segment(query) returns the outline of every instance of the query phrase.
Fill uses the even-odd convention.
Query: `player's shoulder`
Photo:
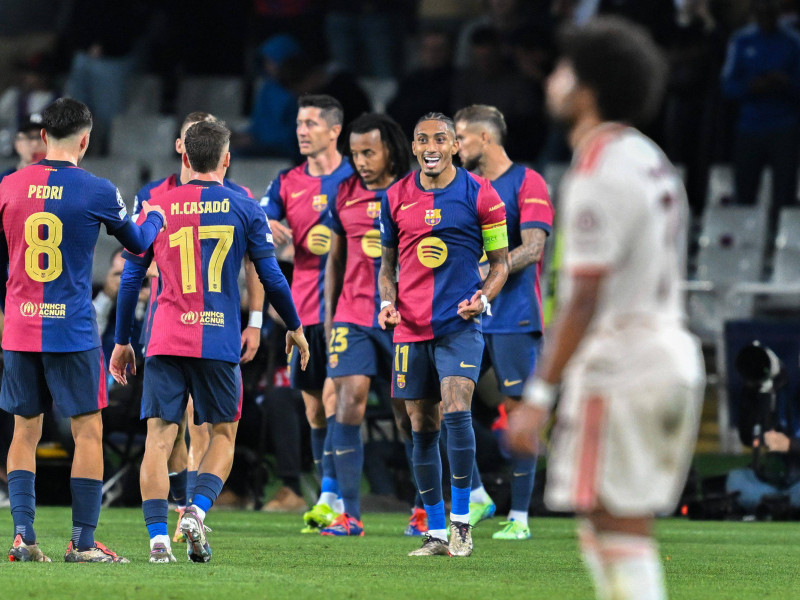
[[[247,187],[239,184],[227,178],[223,178],[223,186],[238,193],[243,195],[248,198],[253,199],[253,195],[251,190]]]
[[[417,183],[418,170],[413,170],[393,183],[386,191],[387,199],[392,202],[399,198],[400,199],[406,198],[411,194],[416,194],[419,190]]]
[[[759,35],[759,29],[756,23],[750,23],[736,30],[731,34],[730,41],[731,45],[737,45],[751,40]]]
[[[334,179],[339,181],[343,181],[355,174],[355,172],[349,159],[343,156],[341,162],[337,168],[332,172],[330,176]]]
[[[79,167],[67,167],[69,177],[76,181],[80,181],[86,186],[100,194],[109,194],[118,195],[117,186],[110,180],[96,175],[86,170]]]
[[[353,174],[345,179],[339,184],[337,194],[336,203],[338,209],[345,201],[353,198],[363,192],[363,188],[360,177],[356,174]]]
[[[177,177],[175,174],[146,183],[137,193],[136,196],[139,201],[148,200],[154,196],[167,191],[176,187]]]

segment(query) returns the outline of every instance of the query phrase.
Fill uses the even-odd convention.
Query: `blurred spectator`
[[[570,20],[576,24],[581,25],[598,14],[611,14],[624,17],[640,24],[649,29],[655,40],[660,44],[665,45],[673,34],[675,9],[690,0],[553,0],[553,12],[558,19]]]
[[[90,152],[105,154],[108,135],[112,118],[124,110],[128,80],[137,66],[138,50],[136,42],[144,33],[149,14],[146,2],[103,2],[96,0],[73,0],[70,19],[64,33],[68,48],[74,52],[65,91],[68,95],[84,102],[91,109],[94,119]]]
[[[0,173],[0,182],[7,175],[43,159],[46,154],[46,147],[41,135],[41,118],[37,113],[21,122],[14,139],[14,148],[19,158],[18,164],[12,168]]]
[[[399,124],[410,140],[413,132],[413,128],[420,116],[432,111],[447,112],[452,105],[452,89],[455,72],[452,63],[452,43],[449,35],[441,30],[429,29],[422,32],[417,38],[417,69],[407,75],[400,81],[396,95],[387,107],[387,111]]]
[[[671,160],[686,167],[687,190],[693,213],[701,214],[705,199],[708,167],[711,161],[714,117],[720,102],[720,93],[716,81],[724,56],[724,37],[710,11],[708,0],[684,0],[677,17],[675,35],[667,49],[671,68],[664,108],[663,148]]]
[[[494,106],[504,114],[508,125],[509,136],[506,145],[508,151],[521,160],[529,160],[535,157],[537,149],[532,140],[541,139],[541,132],[545,127],[542,116],[541,103],[536,107],[536,98],[542,96],[541,83],[521,77],[502,56],[498,34],[491,28],[485,27],[474,30],[471,40],[472,59],[470,68],[460,70],[455,79],[453,101],[450,109],[454,112],[462,107],[474,104],[484,104]]]
[[[40,112],[59,96],[50,84],[46,64],[47,58],[43,55],[37,55],[26,60],[18,62],[15,69],[16,74],[14,84],[3,92],[0,96],[0,155],[8,155],[10,151],[10,142],[22,123],[27,120],[29,115]]]
[[[297,97],[279,82],[280,68],[287,59],[297,56],[301,53],[301,45],[289,34],[279,34],[272,37],[259,46],[258,54],[262,64],[264,79],[256,98],[251,115],[251,121],[245,136],[234,136],[232,145],[236,153],[244,155],[261,155],[294,158],[297,154],[295,123],[297,112]]]
[[[316,0],[250,0],[251,6],[251,16],[248,20],[250,32],[250,39],[254,46],[264,40],[278,34],[287,34],[291,35],[300,41],[302,45],[313,44],[319,44],[323,34],[323,20],[319,14],[320,3]]]
[[[415,0],[395,0],[391,2],[372,0],[331,0],[327,3],[328,11],[325,17],[325,28],[331,57],[338,66],[353,73],[385,78],[395,77],[400,71],[399,66],[404,37],[413,17]]]
[[[737,31],[731,39],[722,76],[722,89],[727,97],[739,103],[739,114],[736,126],[736,144],[734,155],[736,198],[739,203],[750,205],[756,202],[761,172],[767,166],[772,168],[773,182],[772,213],[781,207],[795,202],[797,186],[798,141],[800,87],[800,37],[793,31],[779,23],[779,0],[753,0],[752,5],[755,22]]]

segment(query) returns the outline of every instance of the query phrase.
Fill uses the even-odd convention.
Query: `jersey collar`
[[[35,164],[46,166],[57,167],[76,167],[77,165],[71,162],[67,161],[46,159],[42,159],[42,160]]]
[[[421,170],[416,170],[414,174],[414,182],[418,189],[425,193],[441,193],[456,185],[460,180],[463,175],[464,168],[456,167],[457,171],[456,175],[450,183],[443,188],[426,189],[421,185],[420,178]]]
[[[195,180],[190,180],[186,185],[196,185],[204,187],[219,186],[223,185],[220,183],[215,181]]]

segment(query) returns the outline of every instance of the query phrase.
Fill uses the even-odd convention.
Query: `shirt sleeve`
[[[482,180],[478,191],[477,202],[477,209],[483,240],[483,246],[485,252],[506,248],[508,244],[505,204],[499,196],[488,180]]]
[[[528,170],[519,191],[518,196],[520,220],[520,229],[536,228],[544,230],[549,235],[552,231],[554,211],[545,181],[538,173]]]
[[[281,172],[270,184],[267,188],[260,202],[260,205],[267,218],[271,220],[282,220],[285,216],[285,208],[281,194],[281,183],[283,176]]]
[[[380,221],[381,241],[383,246],[394,248],[398,248],[399,236],[397,225],[391,215],[389,195],[388,193],[382,198],[381,205],[381,214]]]
[[[631,194],[629,190],[620,189],[620,185],[595,175],[580,176],[576,174],[571,182],[565,198],[563,263],[566,269],[575,273],[612,270],[624,257],[630,225],[637,220],[637,212],[634,204],[623,202],[626,194]]]
[[[149,201],[151,196],[150,191],[150,186],[148,185],[140,189],[135,196],[133,205],[132,218],[138,225],[139,223],[137,218],[141,212],[142,208],[142,203],[145,201]]]
[[[136,254],[124,248],[122,254],[122,256],[125,260],[144,267],[149,267],[154,258],[154,252],[152,244],[151,246],[141,253],[140,254]],[[136,224],[141,227],[146,219],[146,215],[143,213],[139,213],[136,218]]]
[[[247,235],[247,250],[250,256],[253,261],[263,258],[275,257],[273,236],[264,212],[260,210],[252,204],[250,204],[253,208],[249,224]]]
[[[118,189],[109,182],[104,181],[93,208],[93,212],[98,219],[105,225],[108,233],[112,234],[130,221],[125,203]]]

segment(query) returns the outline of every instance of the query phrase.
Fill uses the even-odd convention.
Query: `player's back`
[[[216,359],[238,362],[240,354],[240,300],[238,277],[242,259],[249,246],[251,256],[255,259],[272,255],[272,239],[262,211],[252,200],[214,182],[193,181],[152,198],[152,204],[163,208],[167,215],[168,229],[154,241],[153,252],[160,274],[160,291],[148,351],[149,356],[162,354]]]
[[[44,160],[5,177],[0,185],[0,216],[9,251],[9,277],[7,289],[3,349],[39,352],[78,352],[98,347],[100,343],[91,296],[93,254],[101,222],[110,234],[126,223],[127,215],[124,203],[114,185],[83,170],[68,162]]]
[[[634,128],[624,128],[607,134],[607,139],[595,140],[595,148],[587,150],[574,166],[565,184],[564,221],[568,234],[565,238],[566,291],[568,295],[574,270],[591,270],[596,260],[597,266],[608,269],[592,329],[595,333],[619,331],[651,325],[682,326],[684,314],[680,282],[684,278],[687,202],[683,185],[675,169],[657,146]]]

